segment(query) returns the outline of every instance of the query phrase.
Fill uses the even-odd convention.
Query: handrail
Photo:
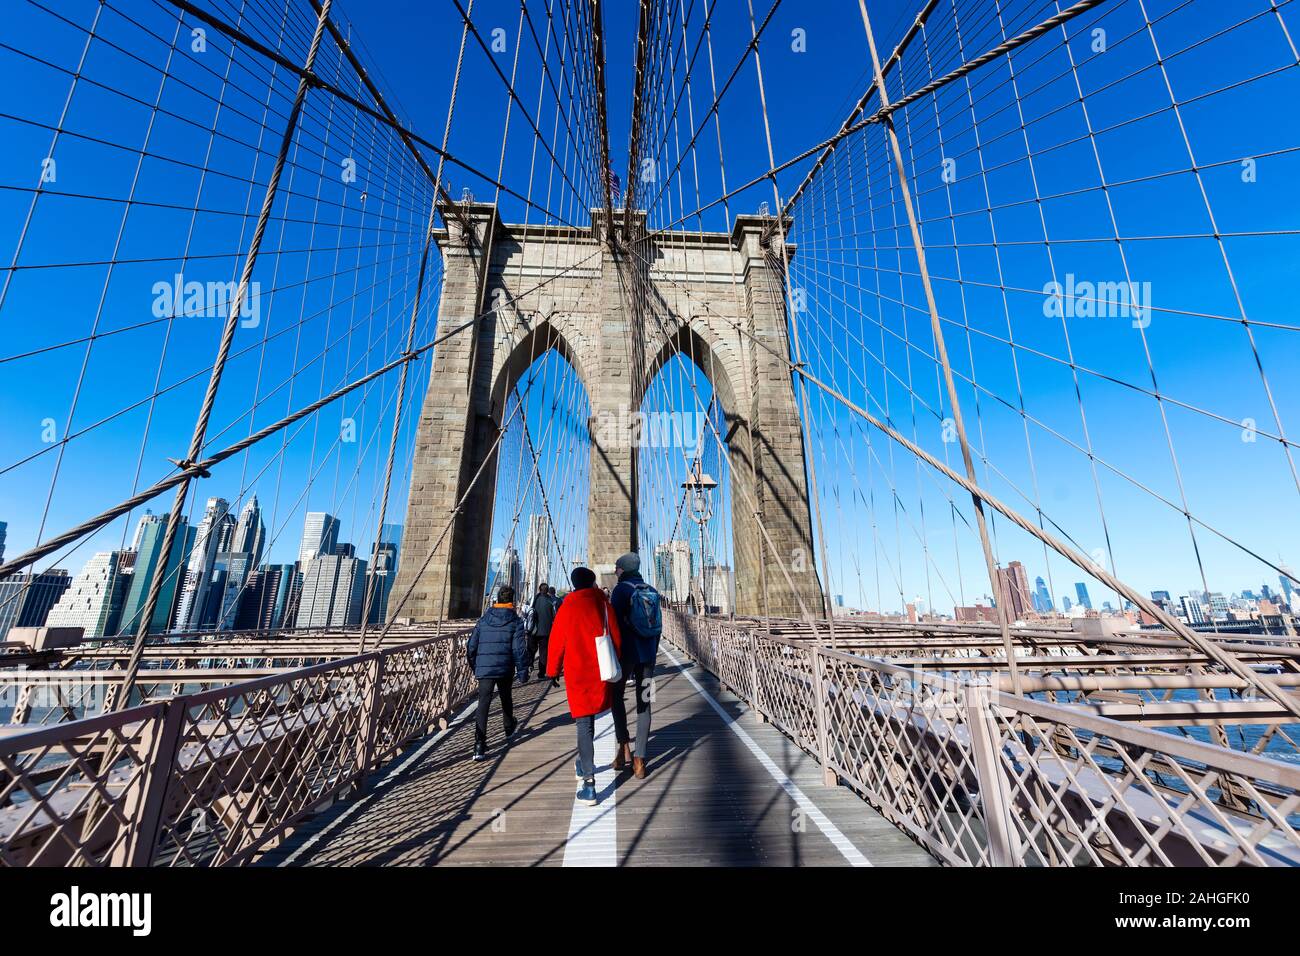
[[[305,817],[357,786],[405,745],[447,721],[452,710],[469,697],[473,679],[463,649],[467,630],[453,632],[64,723],[0,736],[0,866],[73,865],[236,865],[247,863],[277,844]]]
[[[953,865],[1300,866],[1300,766],[1096,715],[1076,707],[1002,692],[987,681],[967,680],[763,633],[760,629],[673,612],[665,617],[665,636],[817,759],[840,782],[854,790],[941,861]]]

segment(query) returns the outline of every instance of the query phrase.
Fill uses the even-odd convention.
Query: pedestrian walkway
[[[575,735],[562,688],[539,682],[516,688],[515,709],[521,725],[515,741],[504,746],[499,709],[495,703],[489,735],[491,759],[477,764],[469,759],[473,744],[472,707],[459,713],[450,728],[416,746],[378,777],[367,795],[338,805],[304,825],[262,863],[277,865],[495,865],[503,866],[696,865],[702,866],[885,865],[930,866],[934,860],[845,787],[823,787],[818,764],[777,730],[760,721],[701,668],[675,659],[665,648],[657,668],[650,771],[644,780],[610,769],[615,747],[610,715],[596,718],[597,807],[575,803]]]

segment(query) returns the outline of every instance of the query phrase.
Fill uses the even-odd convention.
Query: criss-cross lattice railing
[[[84,719],[11,735],[0,741],[0,866],[69,865],[225,865],[246,863],[274,845],[307,815],[359,783],[365,775],[392,758],[401,747],[426,733],[469,695],[473,680],[464,655],[465,632],[456,632]]]
[[[672,614],[666,620],[665,636],[717,676],[724,685],[820,760],[823,767],[940,859],[954,865],[1075,866],[1300,866],[1300,767],[1032,698],[1002,693],[985,684],[903,667],[700,617]]]

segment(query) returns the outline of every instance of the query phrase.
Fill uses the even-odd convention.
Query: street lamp
[[[706,613],[709,605],[710,595],[705,548],[706,533],[705,528],[712,515],[712,492],[717,486],[717,482],[702,470],[702,462],[697,459],[691,474],[682,485],[689,497],[692,517],[699,527],[701,563],[702,609]]]

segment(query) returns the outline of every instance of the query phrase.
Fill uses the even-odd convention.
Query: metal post
[[[823,785],[828,786],[837,786],[839,782],[838,775],[831,767],[830,760],[827,713],[826,708],[827,704],[821,660],[821,649],[815,644],[810,646],[810,673],[813,685],[813,698],[817,729],[817,751],[822,764]]]
[[[1020,866],[1019,842],[1012,814],[1012,802],[1007,791],[1007,784],[998,756],[1000,736],[989,709],[995,705],[991,697],[992,691],[982,685],[965,687],[965,707],[972,755],[974,759],[981,804],[991,858],[995,866]]]
[[[162,812],[171,780],[183,724],[188,711],[188,697],[177,697],[164,703],[161,715],[147,722],[141,736],[147,741],[145,768],[142,781],[136,789],[136,795],[124,806],[124,816],[130,822],[126,838],[120,842],[110,862],[114,866],[146,867],[152,864],[162,825]],[[94,799],[87,806],[87,824],[83,829],[83,839],[88,839],[96,826],[89,820],[103,802]]]
[[[382,718],[383,700],[383,686],[386,668],[386,656],[383,652],[374,653],[370,670],[373,683],[369,692],[364,721],[364,735],[358,759],[358,788],[364,787],[366,775],[374,762],[378,726]]]

